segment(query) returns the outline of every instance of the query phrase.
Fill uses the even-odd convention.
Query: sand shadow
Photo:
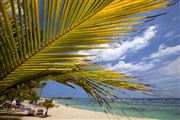
[[[0,120],[23,120],[21,118],[22,116],[26,116],[27,115],[20,114],[6,113],[0,113]]]
[[[0,116],[0,120],[21,120],[21,118],[15,118],[3,117]]]
[[[34,117],[39,118],[37,117],[41,118],[45,118],[43,117],[45,116],[30,116],[25,114],[19,113],[11,113],[5,112],[1,113],[0,111],[0,120],[22,120],[22,116],[23,118],[28,117]],[[49,117],[50,115],[46,116],[45,117]]]

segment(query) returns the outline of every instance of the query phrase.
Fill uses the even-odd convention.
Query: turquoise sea
[[[124,116],[136,117],[153,118],[160,120],[180,120],[180,99],[151,99],[147,98],[149,99],[123,99],[123,101],[121,100],[113,100],[116,102],[109,102],[113,110],[113,114]],[[98,103],[95,100],[91,99],[55,99],[58,103],[73,107],[83,109],[84,109],[103,112],[102,111],[102,110]]]

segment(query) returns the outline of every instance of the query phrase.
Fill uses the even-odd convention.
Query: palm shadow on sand
[[[22,120],[22,116],[24,118],[25,117],[29,117],[28,115],[23,114],[19,113],[6,113],[8,112],[1,113],[0,111],[0,120]],[[37,117],[41,117],[42,118],[52,116],[50,115],[46,116],[43,116],[45,117],[39,116],[31,116],[30,117],[35,117],[39,118]]]
[[[20,118],[27,115],[20,114],[6,113],[0,113],[0,120],[23,120]]]

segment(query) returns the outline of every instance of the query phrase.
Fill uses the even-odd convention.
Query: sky
[[[103,46],[107,46],[111,49],[101,50],[97,50],[79,51],[79,53],[88,54],[94,54],[97,56],[89,58],[95,62],[105,65],[109,69],[113,70],[117,72],[132,76],[137,76],[140,82],[150,84],[155,87],[158,93],[158,96],[163,98],[166,97],[180,98],[180,56],[179,58],[180,50],[180,11],[180,2],[179,2],[173,6],[161,10],[157,10],[146,13],[143,13],[143,15],[153,15],[169,11],[168,13],[162,16],[157,17],[153,20],[143,24],[130,26],[139,30],[131,33],[128,37],[120,38],[113,38],[119,41],[115,43],[102,45]],[[84,98],[88,97],[86,94],[81,88],[77,86],[76,89],[69,88],[54,81],[50,80],[43,90],[43,97],[63,97],[67,96],[75,98]],[[125,90],[129,95],[128,97],[135,98],[148,97],[157,97],[157,96],[150,96]],[[114,93],[121,97],[127,97],[117,93]]]

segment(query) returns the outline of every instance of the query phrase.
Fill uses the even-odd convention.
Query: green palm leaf
[[[0,31],[1,29],[0,38],[0,56],[1,54],[0,63],[0,93],[5,93],[6,90],[15,86],[23,82],[29,81],[33,79],[54,79],[66,85],[71,86],[68,82],[76,84],[80,86],[90,95],[98,99],[99,101],[103,99],[103,96],[114,96],[112,93],[108,92],[105,88],[116,90],[114,87],[118,87],[131,90],[144,91],[148,90],[144,84],[124,81],[131,78],[129,77],[101,69],[97,69],[97,66],[80,67],[82,70],[76,70],[80,68],[76,66],[81,63],[81,58],[89,55],[74,54],[74,52],[81,50],[98,49],[106,49],[96,45],[114,42],[113,37],[118,36],[123,36],[128,35],[129,31],[134,30],[133,28],[129,28],[130,25],[140,24],[139,20],[146,18],[146,16],[134,17],[129,17],[144,12],[165,7],[169,4],[166,0],[87,0],[43,0],[42,7],[40,7],[38,0],[25,0],[22,2],[19,0],[0,0]]]

